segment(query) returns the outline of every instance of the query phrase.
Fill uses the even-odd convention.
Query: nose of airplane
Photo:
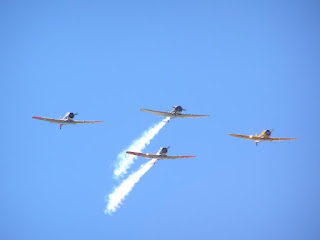
[[[183,110],[181,106],[176,106],[176,110],[178,111],[182,111]]]

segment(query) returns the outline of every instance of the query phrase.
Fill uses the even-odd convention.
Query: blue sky
[[[0,5],[1,52],[0,57],[0,99],[2,103],[2,127],[0,173],[0,239],[264,239],[320,239],[319,142],[319,67],[320,54],[319,3],[315,1],[171,1],[152,2],[144,1],[89,1],[57,1],[53,3],[38,1],[2,1]],[[171,146],[170,154],[197,155],[195,159],[159,162],[142,177],[119,210],[111,216],[104,214],[105,198],[119,183],[112,178],[116,156],[144,131],[162,119],[157,116],[141,112],[140,107],[166,111],[179,104],[187,109],[187,113],[212,115],[207,119],[175,119],[170,121],[144,151],[155,152],[162,146]],[[68,126],[59,131],[59,126],[31,119],[32,115],[57,118],[69,111],[79,112],[78,120],[103,120],[102,125]],[[298,137],[298,141],[260,144],[257,148],[251,141],[229,137],[228,133],[252,134],[263,129],[275,129],[273,135],[279,137]],[[146,160],[138,159],[129,172],[136,171]]]

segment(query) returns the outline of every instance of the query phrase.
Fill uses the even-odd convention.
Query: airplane
[[[40,120],[47,121],[51,123],[55,123],[59,124],[60,130],[63,125],[68,125],[83,124],[87,124],[92,123],[92,124],[96,123],[100,123],[103,121],[92,121],[74,120],[75,115],[79,115],[77,114],[79,113],[67,112],[63,118],[61,120],[61,117],[58,119],[49,118],[34,116],[32,118]]]
[[[196,156],[181,156],[167,155],[168,149],[171,147],[169,146],[167,147],[161,147],[157,153],[155,154],[143,153],[127,151],[125,152],[128,154],[139,156],[143,157],[147,159],[167,160],[170,160],[184,158],[193,158]]]
[[[246,139],[250,140],[254,140],[256,145],[257,146],[259,142],[270,141],[268,142],[277,141],[295,140],[298,138],[272,138],[270,137],[273,131],[274,130],[263,130],[258,136],[256,132],[255,135],[256,136],[250,135],[243,135],[230,133],[229,135],[232,136]]]
[[[148,112],[154,114],[161,116],[173,118],[196,118],[205,117],[209,117],[209,115],[203,115],[185,114],[181,114],[181,112],[186,110],[187,109],[183,109],[181,106],[177,105],[178,106],[174,106],[172,110],[168,112],[157,111],[153,110],[145,109],[140,109],[140,111]]]

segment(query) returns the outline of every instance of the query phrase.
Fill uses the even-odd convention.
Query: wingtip
[[[31,118],[37,119],[41,119],[41,117],[35,116],[34,116]]]

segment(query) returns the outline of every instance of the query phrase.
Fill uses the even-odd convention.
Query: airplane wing
[[[233,134],[232,133],[228,135],[232,136],[242,138],[250,140],[267,141],[282,141],[291,140],[295,140],[298,138],[263,138],[250,135],[247,135]]]
[[[77,120],[73,120],[75,121],[67,122],[68,125],[68,123],[71,124],[91,124],[100,123],[103,121],[91,121]]]
[[[231,133],[228,135],[240,138],[242,138],[250,140],[262,140],[260,139],[264,140],[262,138],[250,135],[246,135],[236,134]]]
[[[140,111],[142,111],[151,113],[161,116],[167,117],[182,118],[194,118],[209,117],[209,115],[202,115],[186,114],[173,114],[169,112],[165,112],[152,110],[146,109],[140,109]]]
[[[267,140],[272,141],[280,141],[293,140],[297,140],[297,138],[270,138]]]
[[[65,121],[61,119],[57,119],[49,118],[41,117],[33,116],[32,118],[40,120],[47,121],[52,123],[56,123],[61,124],[65,122]]]
[[[70,121],[66,121],[62,119],[57,119],[41,117],[33,116],[32,118],[40,120],[47,121],[53,123],[61,124],[65,125],[70,124],[89,124],[100,123],[103,121],[86,121],[78,120]]]
[[[172,117],[173,115],[173,114],[166,112],[152,110],[146,109],[140,109],[140,111],[148,112],[154,114],[161,116],[168,117]]]
[[[209,117],[209,115],[202,115],[188,114],[181,114],[177,115],[173,115],[177,118],[196,118]]]
[[[149,159],[163,159],[161,160],[171,159],[188,158],[193,158],[196,156],[174,156],[162,155],[148,154],[147,152],[147,154],[135,152],[128,151],[125,153],[130,154],[143,157]]]

